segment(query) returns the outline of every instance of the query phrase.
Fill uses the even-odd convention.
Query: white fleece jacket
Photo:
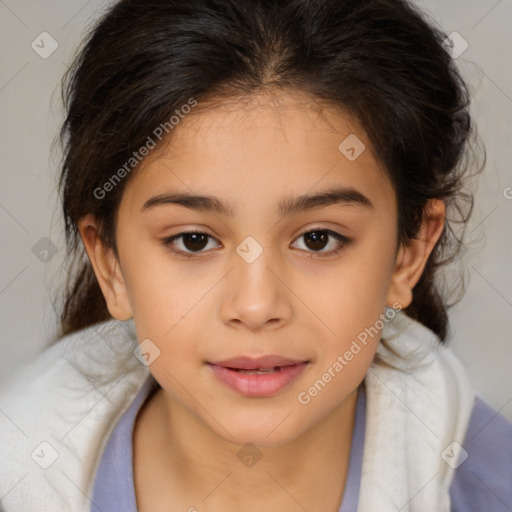
[[[95,474],[109,436],[121,416],[129,406],[149,375],[149,369],[132,354],[138,345],[132,320],[122,322],[110,320],[65,337],[47,349],[20,374],[18,378],[0,393],[0,502],[4,512],[89,512]],[[408,358],[407,363],[399,360],[379,343],[378,353],[403,371],[372,363],[366,376],[367,415],[358,512],[450,512],[449,488],[473,406],[474,392],[464,369],[449,348],[443,346],[433,332],[399,311],[391,322],[386,323],[382,336],[398,352]],[[91,381],[79,369],[95,376]],[[100,382],[109,377],[111,382]]]

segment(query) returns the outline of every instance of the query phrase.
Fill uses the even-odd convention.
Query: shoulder
[[[456,469],[450,490],[451,506],[451,512],[479,512],[483,510],[487,512],[505,512],[511,510],[512,500],[512,423],[477,394],[475,400],[463,445],[463,456],[458,461],[460,465]]]
[[[135,349],[136,341],[131,324],[112,319],[88,327],[61,338],[38,354],[34,359],[20,367],[16,376],[7,382],[0,395],[0,405],[7,406],[23,405],[23,402],[37,396],[41,400],[53,400],[64,393],[66,389],[82,390],[97,387],[101,383],[106,382],[108,376],[112,376],[113,369],[119,365],[121,357],[133,356],[133,353],[127,353],[131,343]],[[130,368],[123,368],[124,372]]]
[[[137,342],[133,327],[117,320],[109,320],[64,337],[43,351],[31,362],[21,368],[16,378],[8,382],[0,394],[0,496],[8,496],[1,502],[7,512],[14,510],[19,512],[40,511],[83,510],[84,496],[89,495],[91,474],[97,463],[98,454],[111,427],[139,390],[149,371],[132,353]]]

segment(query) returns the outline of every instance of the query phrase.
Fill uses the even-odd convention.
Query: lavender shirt
[[[476,397],[463,447],[469,454],[468,458],[457,468],[450,488],[451,512],[512,512],[512,424],[477,395]],[[158,386],[151,374],[130,406],[120,419],[110,437],[106,446],[96,475],[91,503],[91,512],[137,512],[134,487],[132,457],[132,445],[134,421],[141,406]],[[358,390],[355,420],[346,485],[339,512],[357,512],[364,440],[366,401],[364,381]]]

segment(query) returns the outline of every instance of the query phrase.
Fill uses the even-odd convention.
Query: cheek
[[[179,263],[161,247],[157,246],[154,241],[143,244],[128,244],[125,250],[126,257],[124,263],[127,289],[134,316],[142,330],[151,332],[160,338],[170,335],[169,331],[179,324],[182,319],[187,319],[196,314],[195,307],[213,284],[211,276],[205,271],[197,272],[199,268],[205,268],[189,263]]]
[[[162,383],[167,382],[169,391],[177,385],[172,376],[180,383],[190,379],[194,371],[200,371],[202,363],[200,342],[207,336],[207,330],[211,324],[207,319],[211,312],[211,290],[217,280],[211,272],[204,271],[192,273],[184,264],[178,265],[165,255],[163,251],[154,251],[152,256],[148,253],[143,257],[134,258],[127,274],[137,336],[139,341],[150,339],[158,348],[159,354],[150,367],[151,372]]]
[[[320,277],[316,276],[314,286],[310,286],[312,299],[316,309],[327,322],[327,316],[333,327],[339,334],[343,333],[352,335],[356,334],[353,330],[362,329],[374,321],[385,308],[393,265],[394,248],[388,243],[383,243],[378,237],[369,238],[354,247],[341,258],[339,265],[333,266],[332,270]]]
[[[335,270],[332,274],[321,280],[321,286],[313,288],[314,292],[310,297],[316,311],[323,324],[324,340],[321,367],[326,369],[331,368],[331,373],[341,376],[332,380],[332,389],[346,386],[349,382],[356,383],[362,379],[375,354],[383,326],[382,314],[384,313],[393,264],[394,246],[383,237],[376,236],[368,238],[350,253]],[[343,356],[340,362],[337,356]]]

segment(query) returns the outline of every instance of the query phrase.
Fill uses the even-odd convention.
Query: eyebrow
[[[306,194],[296,197],[285,198],[279,202],[277,211],[282,217],[309,210],[339,204],[361,206],[372,210],[374,206],[368,197],[352,187],[338,187],[313,194]],[[235,216],[235,209],[231,203],[220,199],[214,196],[183,193],[164,193],[153,197],[147,200],[142,207],[141,211],[145,211],[160,205],[174,204],[183,206],[193,210],[204,212],[209,212],[230,217]]]

